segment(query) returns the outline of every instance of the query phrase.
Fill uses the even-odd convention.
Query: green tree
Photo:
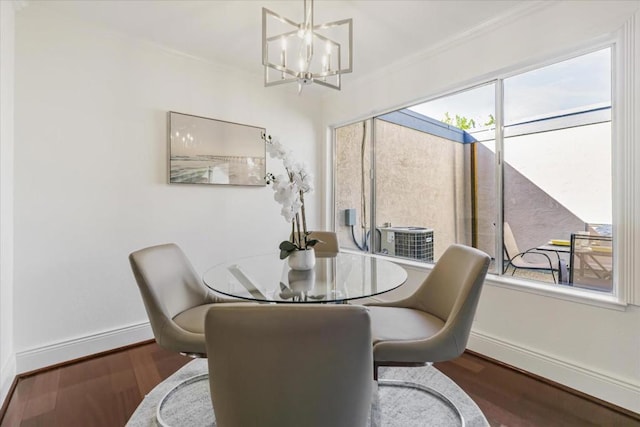
[[[445,117],[441,120],[442,122],[456,127],[463,130],[467,130],[472,129],[476,127],[476,123],[474,119],[470,119],[466,117],[456,114],[455,118],[451,118],[448,112],[445,112]],[[489,126],[495,124],[495,118],[491,113],[486,121],[483,126]]]
[[[495,119],[493,115],[494,114],[489,114],[489,116],[488,121],[484,123],[484,126],[488,126],[496,124],[495,123]]]

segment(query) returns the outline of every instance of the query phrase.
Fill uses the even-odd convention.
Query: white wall
[[[14,37],[15,14],[14,2],[0,2],[0,402],[4,400],[15,374],[15,355],[13,345],[13,194],[13,160],[14,138]]]
[[[264,127],[315,168],[318,132],[316,107],[306,98],[284,91],[263,88],[262,75],[249,75],[167,51],[161,48],[46,12],[35,3],[21,11],[16,18],[15,277],[15,343],[18,373],[151,337],[142,303],[128,263],[127,254],[144,246],[167,242],[178,242],[201,273],[207,267],[248,252],[277,251],[277,245],[290,231],[269,188],[167,184],[166,114],[169,110]],[[314,225],[319,209],[310,198],[310,223]],[[280,174],[282,165],[267,159],[267,169]]]
[[[490,280],[483,293],[470,344],[471,349],[640,413],[640,309],[631,305],[622,311],[526,292],[521,288],[502,286],[496,281]],[[491,27],[410,60],[400,66],[396,64],[365,80],[344,83],[342,93],[328,93],[324,99],[326,125],[341,124],[428,98],[473,82],[478,83],[486,76],[494,76],[587,46],[589,41],[599,39],[620,29],[640,7],[640,2],[594,2],[540,2],[525,15],[513,17],[503,25]],[[635,50],[635,63],[640,64],[639,48]],[[636,94],[635,104],[640,106],[640,97]],[[330,215],[331,206],[328,202],[326,215]]]

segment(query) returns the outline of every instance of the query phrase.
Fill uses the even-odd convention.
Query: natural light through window
[[[336,129],[336,227],[342,246],[432,264],[451,243],[460,243],[480,248],[493,258],[490,272],[520,280],[606,293],[613,293],[612,145],[611,98],[612,55],[610,47],[522,73]],[[496,122],[497,112],[501,104],[505,113],[502,123]],[[503,135],[496,141],[496,127],[502,125]],[[496,93],[503,93],[503,102],[496,98]]]

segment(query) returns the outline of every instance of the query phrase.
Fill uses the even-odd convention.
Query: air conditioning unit
[[[421,227],[378,227],[381,235],[380,249],[381,253],[427,262],[433,262],[434,258],[434,242],[433,229]]]

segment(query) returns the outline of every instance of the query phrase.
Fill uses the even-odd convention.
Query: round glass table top
[[[314,268],[306,271],[290,270],[286,260],[280,260],[277,252],[262,255],[246,257],[214,266],[204,273],[203,281],[209,288],[221,294],[252,301],[285,303],[314,303],[339,302],[377,295],[397,288],[407,280],[407,272],[401,266],[371,254],[347,253],[341,252],[331,257],[318,257]]]

